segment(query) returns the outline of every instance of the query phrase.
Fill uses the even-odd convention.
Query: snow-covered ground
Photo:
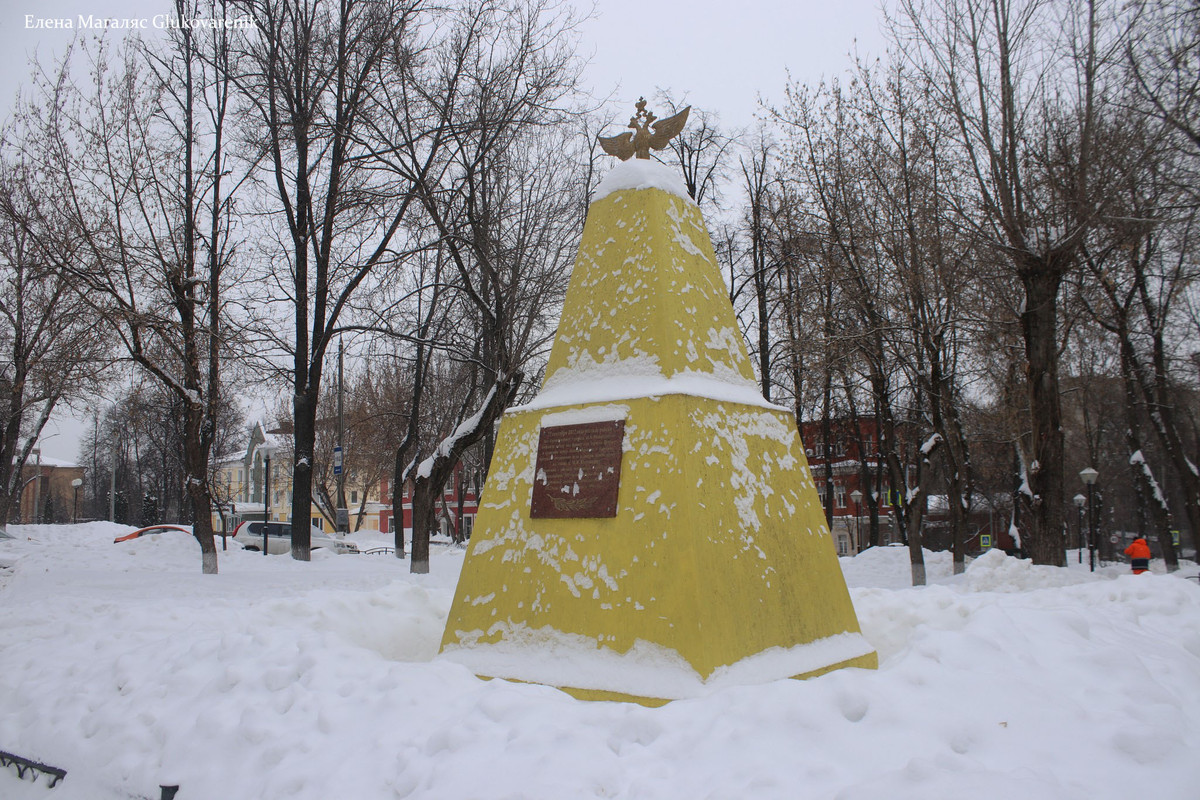
[[[932,585],[911,589],[905,548],[880,548],[841,562],[866,636],[880,653],[879,671],[843,670],[811,680],[731,688],[657,708],[577,701],[550,687],[479,680],[464,667],[435,658],[464,551],[435,547],[429,576],[416,576],[391,556],[334,556],[317,552],[310,564],[231,549],[220,554],[220,575],[203,576],[195,543],[183,534],[113,545],[121,525],[12,527],[19,540],[1,542],[0,605],[0,748],[68,771],[55,789],[20,781],[11,769],[0,769],[0,799],[158,798],[161,784],[179,784],[178,800],[305,800],[585,798],[821,798],[1087,800],[1200,798],[1200,592],[1194,564],[1174,575],[1129,576],[1127,567],[1053,569],[990,553],[953,578],[947,554],[927,554]]]

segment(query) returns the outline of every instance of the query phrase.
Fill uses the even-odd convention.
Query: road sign
[[[980,534],[980,547],[983,549],[987,549],[992,547],[992,536],[989,534]]]
[[[343,470],[343,449],[339,446],[334,448],[333,453],[333,459],[334,475],[341,475]]]
[[[1180,530],[1171,530],[1171,534],[1172,538],[1173,546],[1178,547],[1180,546]]]
[[[1117,534],[1112,534],[1110,537],[1110,542],[1113,544],[1117,544],[1120,540],[1121,537]]]

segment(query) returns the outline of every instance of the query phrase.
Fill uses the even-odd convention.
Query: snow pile
[[[502,633],[502,639],[494,644],[479,644],[483,631],[458,636],[465,646],[449,648],[444,657],[470,667],[476,674],[499,678],[515,677],[550,685],[659,698],[699,697],[730,687],[764,683],[814,671],[870,653],[873,649],[859,634],[845,633],[790,648],[772,648],[716,670],[706,681],[676,650],[640,640],[626,653],[619,654],[589,638],[544,627],[533,630],[524,625],[497,624],[487,634]]]
[[[694,204],[678,173],[667,166],[651,160],[633,158],[619,163],[601,180],[592,197],[594,203],[620,190],[654,188],[673,194]]]
[[[972,563],[965,574],[965,588],[973,592],[1027,592],[1042,588],[1070,586],[1090,580],[1089,573],[1047,566],[1034,566],[1031,561],[1006,557],[1002,550],[991,550]]]
[[[1127,566],[1042,568],[991,552],[954,577],[948,554],[925,553],[931,586],[909,588],[908,549],[886,546],[841,561],[868,642],[881,656],[880,670],[842,670],[809,680],[715,687],[706,695],[657,707],[578,701],[548,686],[480,680],[462,666],[436,655],[464,551],[435,546],[429,575],[414,576],[395,557],[315,555],[311,564],[231,548],[220,553],[220,575],[201,576],[198,549],[185,535],[112,544],[124,527],[96,524],[13,528],[20,541],[1,542],[0,609],[0,748],[68,771],[56,789],[19,781],[12,770],[0,768],[0,796],[8,800],[104,800],[159,796],[159,784],[179,784],[178,800],[378,798],[845,798],[1016,798],[1024,800],[1191,800],[1200,780],[1200,592],[1194,564],[1177,574],[1129,575]]]

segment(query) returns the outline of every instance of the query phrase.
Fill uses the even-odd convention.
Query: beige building
[[[237,524],[246,520],[263,520],[265,511],[271,521],[286,521],[290,519],[292,495],[292,442],[290,434],[277,428],[270,428],[261,421],[252,425],[248,431],[246,449],[223,457],[217,462],[213,486],[214,502],[213,525],[216,532],[226,531],[232,533]],[[347,473],[346,498],[350,519],[350,530],[378,530],[381,507],[379,481],[366,485],[352,473]],[[335,527],[332,512],[328,518],[315,501],[310,510],[310,522],[316,528],[328,531]],[[364,510],[361,524],[357,524],[359,508]],[[269,463],[269,481],[263,485]]]
[[[74,463],[43,456],[35,449],[21,473],[22,488],[15,521],[23,524],[71,522],[76,518],[78,511],[79,490],[85,475],[84,468]],[[75,485],[77,479],[80,483]]]

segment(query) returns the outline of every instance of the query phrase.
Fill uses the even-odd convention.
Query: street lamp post
[[[861,552],[861,530],[860,505],[863,495],[860,490],[856,489],[850,493],[850,497],[854,504],[856,548]]]
[[[1089,570],[1094,572],[1095,566],[1095,548],[1097,535],[1096,528],[1096,517],[1094,488],[1099,474],[1094,468],[1087,467],[1079,473],[1081,479],[1087,487],[1088,527]]]
[[[335,526],[338,534],[344,537],[348,532],[348,510],[346,502],[345,482],[346,478],[344,466],[344,413],[343,409],[344,387],[344,353],[342,340],[339,336],[338,360],[337,429],[337,445],[335,449],[334,469],[336,480],[336,507]]]
[[[36,477],[37,479],[34,483],[34,498],[31,516],[31,520],[35,523],[41,522],[40,516],[41,498],[41,479],[42,475],[41,464],[41,448],[34,448],[33,452],[36,457]]]
[[[270,480],[271,474],[270,469],[271,455],[275,448],[264,444],[261,448],[264,456],[263,487],[264,506],[263,537],[262,549],[264,556],[268,555],[268,529],[270,518]]]
[[[73,490],[73,501],[72,524],[75,524],[77,519],[78,497],[79,489],[83,482],[82,478],[76,478],[71,483]]]
[[[1075,505],[1077,509],[1077,543],[1078,563],[1082,564],[1083,534],[1083,508],[1086,502],[1086,498],[1081,494],[1077,494],[1073,499]]]

